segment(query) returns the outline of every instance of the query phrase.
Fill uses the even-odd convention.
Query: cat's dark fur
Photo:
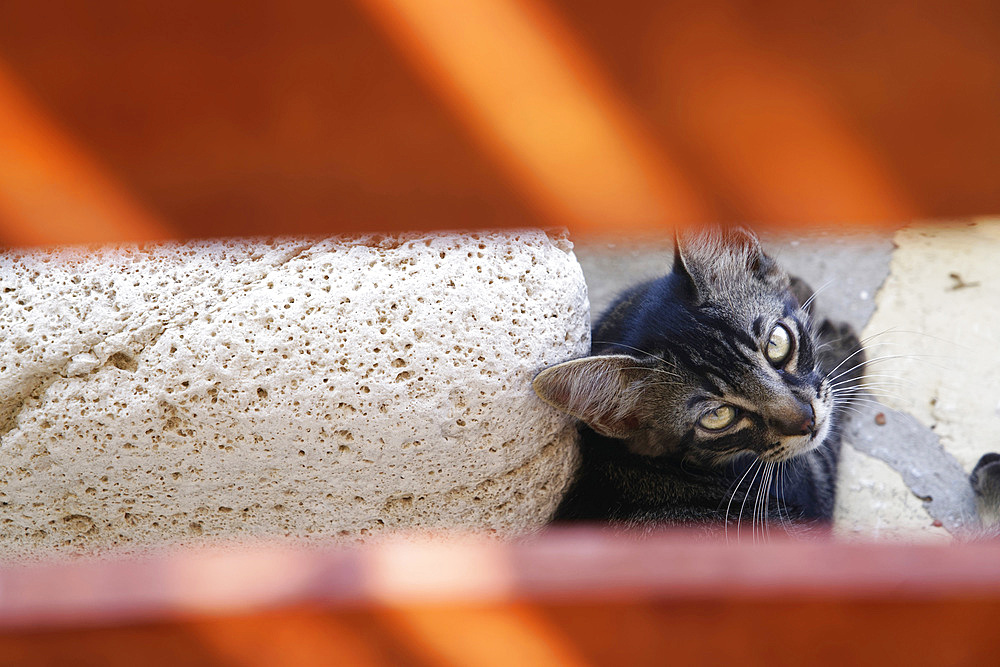
[[[749,534],[751,527],[824,522],[832,517],[842,414],[835,393],[858,379],[863,358],[858,340],[848,328],[825,321],[815,327],[804,305],[810,290],[790,277],[762,250],[755,236],[744,230],[715,230],[678,239],[673,270],[666,276],[631,288],[619,297],[593,329],[592,356],[549,367],[537,375],[533,386],[543,400],[581,420],[582,464],[554,519],[685,525],[739,525]],[[840,362],[842,377],[827,377]]]
[[[1000,453],[989,453],[982,456],[975,467],[970,477],[970,482],[976,495],[978,509],[983,527],[983,533],[980,537],[1000,537]]]

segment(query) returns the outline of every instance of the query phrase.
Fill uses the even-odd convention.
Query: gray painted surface
[[[974,494],[966,472],[956,458],[944,449],[934,432],[906,413],[875,405],[859,406],[845,430],[845,441],[857,450],[882,460],[899,473],[910,490],[921,499],[928,514],[953,535],[971,534],[980,528]],[[877,422],[875,417],[879,414],[883,415]]]

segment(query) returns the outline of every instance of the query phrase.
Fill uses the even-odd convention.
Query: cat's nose
[[[799,424],[798,431],[798,435],[811,435],[815,434],[815,418],[812,410],[810,407],[810,415]]]
[[[801,436],[815,434],[815,414],[811,405],[806,403],[798,403],[798,405],[790,406],[772,420],[772,425],[782,436]]]

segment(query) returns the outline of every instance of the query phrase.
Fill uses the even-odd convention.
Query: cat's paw
[[[970,483],[976,495],[981,519],[985,527],[994,527],[1000,524],[1000,453],[987,453],[981,457],[970,475]]]
[[[819,365],[825,374],[836,372],[838,380],[851,380],[851,385],[856,384],[863,377],[865,357],[860,340],[853,327],[845,323],[837,323],[825,318],[817,329],[817,338],[819,345]]]
[[[992,496],[1000,499],[1000,453],[991,452],[982,456],[974,468],[970,476],[970,482],[977,496]]]

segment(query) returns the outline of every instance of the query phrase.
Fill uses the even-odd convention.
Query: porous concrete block
[[[370,237],[348,239],[206,242],[90,250],[11,252],[0,256],[0,557],[15,558],[222,538],[333,536],[350,540],[394,528],[453,527],[511,533],[542,525],[554,509],[576,463],[573,425],[533,396],[529,380],[543,366],[584,354],[589,349],[589,312],[583,276],[566,238],[535,231]]]

